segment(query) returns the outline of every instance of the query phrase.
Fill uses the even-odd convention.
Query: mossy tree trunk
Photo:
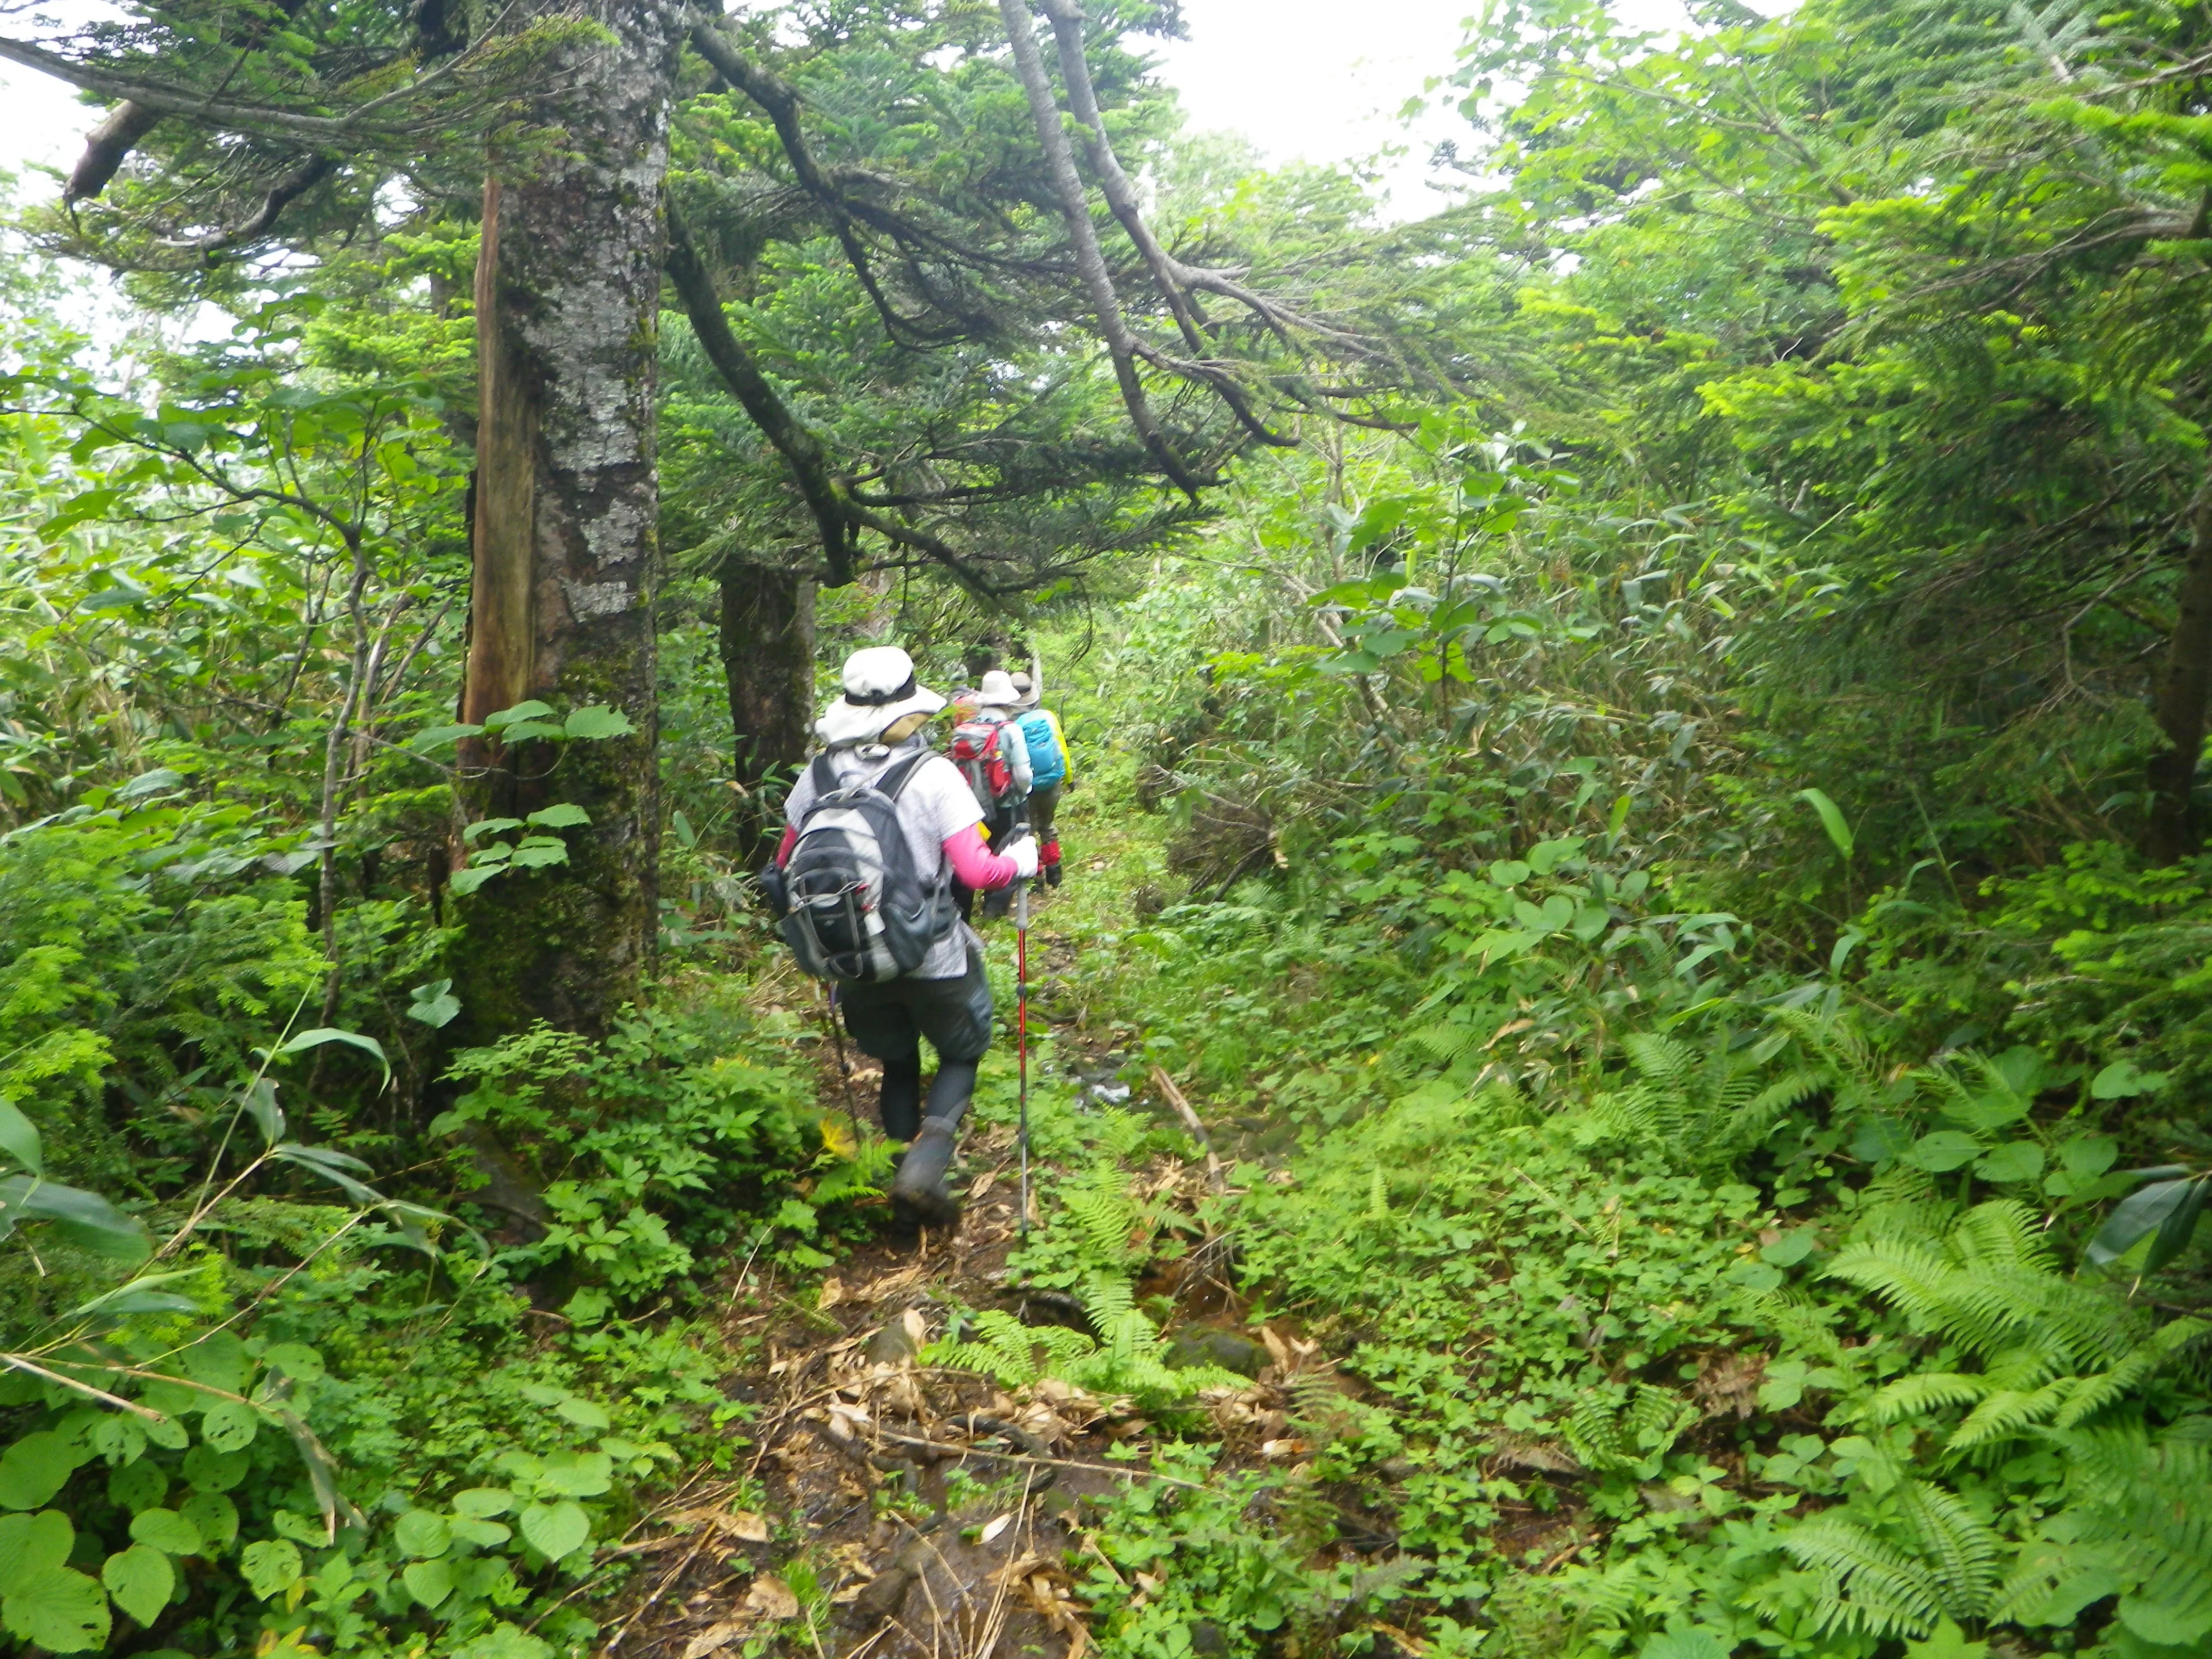
[[[763,787],[778,782],[807,757],[811,746],[815,642],[813,577],[786,568],[733,559],[725,562],[720,574],[720,612],[719,641],[732,722],[736,781],[745,790],[745,829],[755,853],[775,832],[778,819],[763,797]]]
[[[469,817],[516,817],[562,801],[583,807],[591,826],[566,830],[569,864],[500,875],[461,903],[465,932],[455,960],[467,1040],[486,1040],[542,1018],[562,1028],[595,1032],[639,990],[657,933],[656,654],[653,607],[659,576],[654,441],[656,330],[664,242],[662,183],[683,13],[674,0],[603,0],[585,9],[611,37],[571,46],[539,116],[544,141],[500,167],[488,183],[477,283],[480,398],[471,635],[463,717],[471,721],[532,698],[562,714],[607,705],[629,716],[631,736],[585,743],[474,745]]]
[[[2158,690],[2154,714],[2168,746],[2151,759],[2148,775],[2153,799],[2145,851],[2155,863],[2176,863],[2203,850],[2204,839],[2193,804],[2195,782],[2206,736],[2208,701],[2212,701],[2212,479],[2207,480],[2192,512],[2191,550],[2178,587],[2176,623],[2169,640],[2163,678]]]

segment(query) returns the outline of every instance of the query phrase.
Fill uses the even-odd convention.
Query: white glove
[[[1039,866],[1039,847],[1033,836],[1024,834],[1004,848],[1004,855],[1014,860],[1018,879],[1035,877]]]

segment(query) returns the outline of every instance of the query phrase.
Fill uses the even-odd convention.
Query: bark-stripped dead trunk
[[[455,964],[471,1037],[491,1036],[543,1018],[566,1029],[595,1031],[638,992],[657,932],[656,657],[653,610],[659,571],[654,446],[656,328],[663,247],[661,192],[682,12],[673,0],[604,0],[586,9],[613,39],[570,48],[540,116],[550,140],[502,169],[488,188],[477,287],[481,388],[471,642],[463,713],[469,720],[532,698],[557,711],[608,705],[629,716],[633,736],[557,746],[539,743],[469,756],[489,769],[472,787],[471,816],[519,816],[559,801],[583,806],[592,825],[566,831],[569,864],[499,876],[460,904],[466,933]]]
[[[748,834],[757,842],[773,833],[778,820],[762,799],[762,788],[805,760],[811,747],[815,635],[813,579],[789,568],[732,560],[721,568],[720,646],[732,721],[735,755],[734,778],[744,790]]]
[[[2145,850],[2156,863],[2174,863],[2203,851],[2205,840],[2192,804],[2193,790],[2206,736],[2208,701],[2212,699],[2212,481],[2208,481],[2192,514],[2191,544],[2178,595],[2178,617],[2168,644],[2165,674],[2158,693],[2154,716],[2170,746],[2152,759],[2148,772],[2154,801]]]

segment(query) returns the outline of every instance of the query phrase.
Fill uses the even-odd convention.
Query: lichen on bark
[[[635,734],[605,741],[476,749],[473,813],[519,816],[561,800],[583,806],[592,826],[565,831],[571,861],[544,872],[502,874],[465,901],[455,970],[471,1032],[489,1035],[542,1018],[565,1028],[594,1031],[638,991],[656,939],[659,818],[653,600],[659,576],[654,444],[655,360],[664,234],[661,193],[683,12],[672,0],[600,0],[588,9],[604,33],[567,46],[538,105],[532,141],[491,161],[478,293],[481,400],[471,637],[465,720],[533,697],[561,711],[605,704],[629,715]]]

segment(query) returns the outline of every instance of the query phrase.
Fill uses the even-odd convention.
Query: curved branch
[[[669,213],[666,268],[702,347],[722,380],[788,466],[817,523],[829,568],[827,586],[841,586],[853,580],[854,512],[845,486],[835,475],[821,443],[791,410],[729,326],[719,295],[684,222],[672,210]]]
[[[1025,0],[999,0],[999,9],[1010,40],[1018,76],[1024,90],[1046,164],[1047,173],[1073,247],[1077,265],[1109,353],[1124,404],[1144,445],[1169,478],[1190,496],[1218,479],[1194,475],[1170,446],[1158,425],[1134,364],[1139,346],[1122,312],[1101,250],[1087,201],[1030,24]]]
[[[116,106],[87,137],[84,150],[64,185],[63,204],[99,198],[139,142],[163,118],[161,112],[127,100]]]
[[[162,245],[209,255],[258,240],[271,229],[285,207],[336,171],[337,163],[329,157],[313,156],[270,186],[258,209],[250,217],[233,228],[198,238],[165,241]]]

